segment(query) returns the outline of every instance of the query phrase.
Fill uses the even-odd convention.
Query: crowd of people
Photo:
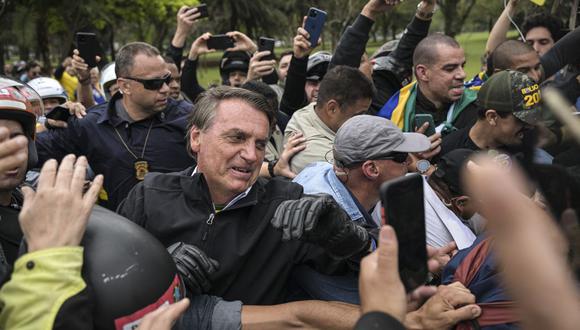
[[[519,0],[510,0],[489,35],[481,72],[470,79],[465,72],[466,52],[454,38],[429,30],[437,1],[421,0],[400,39],[388,41],[373,54],[365,52],[373,24],[399,4],[401,0],[368,0],[333,52],[317,51],[304,24],[296,29],[292,50],[273,58],[243,32],[228,32],[235,46],[224,51],[218,66],[222,84],[204,89],[197,79],[198,58],[218,50],[209,48],[210,31],[195,37],[184,57],[184,49],[201,15],[197,7],[182,6],[176,14],[177,28],[165,54],[146,42],[130,42],[119,48],[113,64],[97,57],[98,67],[90,67],[76,48],[53,72],[44,75],[38,61],[5,68],[0,81],[0,329],[274,329],[299,328],[340,329],[577,329],[580,322],[580,218],[580,132],[550,111],[543,99],[543,90],[558,90],[570,104],[566,110],[580,119],[580,27],[566,32],[559,18],[544,14],[526,17],[519,39],[507,39],[511,18],[517,13]],[[424,210],[427,275],[419,287],[407,292],[399,265],[408,251],[399,248],[397,233],[385,219],[386,209],[405,205],[381,205],[381,185],[411,174],[421,178]]]

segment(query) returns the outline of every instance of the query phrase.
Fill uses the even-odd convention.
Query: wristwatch
[[[417,6],[416,15],[420,18],[424,20],[430,20],[433,16],[437,9],[437,5],[434,6],[432,11],[430,12],[424,12],[423,10],[422,3],[424,2],[419,2]]]
[[[274,168],[276,165],[278,161],[278,159],[275,159],[268,162],[268,172],[271,178],[275,177],[276,176],[274,172]]]
[[[430,160],[422,159],[420,160],[418,160],[416,166],[418,171],[421,175],[425,175],[431,166],[431,163],[428,161]]]

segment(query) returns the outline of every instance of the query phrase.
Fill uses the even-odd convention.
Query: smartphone
[[[274,51],[275,43],[275,39],[264,37],[260,37],[258,41],[258,50],[259,52],[263,51],[267,51],[266,50],[271,52],[271,54],[266,56],[261,59],[264,60],[271,60],[275,59]]]
[[[319,39],[322,33],[323,28],[326,20],[327,14],[326,12],[316,8],[310,8],[307,17],[305,24],[305,30],[311,35],[309,40],[312,48],[316,47]]]
[[[206,4],[201,4],[196,7],[200,15],[197,19],[199,19],[209,17],[208,9]]]
[[[233,38],[224,34],[220,34],[222,35],[214,35],[210,37],[207,41],[207,45],[208,49],[225,50],[234,47],[235,43]]]
[[[64,121],[66,122],[71,115],[68,109],[61,106],[56,106],[58,107],[53,108],[50,112],[46,114],[46,118],[55,120],[60,121]]]
[[[385,223],[392,226],[396,233],[399,246],[399,273],[407,293],[426,283],[428,276],[426,242],[423,185],[423,180],[420,174],[412,174],[391,180],[382,184],[380,191],[383,210],[383,215]]]
[[[419,128],[426,122],[430,123],[427,129],[423,134],[429,137],[430,136],[434,135],[436,133],[434,120],[432,115],[430,114],[416,114],[415,117],[415,125],[418,129]]]
[[[76,45],[81,57],[82,57],[90,69],[97,66],[96,58],[94,58],[100,54],[100,48],[97,37],[94,33],[78,32],[76,34]]]

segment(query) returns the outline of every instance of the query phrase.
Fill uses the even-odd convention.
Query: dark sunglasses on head
[[[148,90],[159,90],[164,86],[162,85],[171,83],[172,79],[171,74],[168,74],[162,78],[146,79],[142,79],[130,77],[124,77],[124,79],[127,79],[139,82],[139,83],[143,84],[144,88]]]
[[[392,160],[397,163],[401,163],[401,164],[407,161],[408,157],[408,153],[404,152],[393,152],[389,154],[379,158],[376,160]]]

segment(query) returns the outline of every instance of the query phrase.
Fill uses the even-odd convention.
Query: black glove
[[[334,200],[330,195],[321,194],[317,195],[305,196],[297,200],[288,200],[280,203],[270,223],[276,228],[282,230],[282,237],[283,241],[300,239],[319,245],[326,249],[328,253],[337,258],[347,258],[369,248],[370,242],[369,234],[365,229],[355,224],[346,213]]]
[[[209,257],[200,249],[195,246],[183,243],[182,241],[171,245],[168,249],[176,265],[177,269],[183,280],[188,291],[195,295],[208,292],[211,287],[210,277],[219,269],[219,263],[215,260]]]

